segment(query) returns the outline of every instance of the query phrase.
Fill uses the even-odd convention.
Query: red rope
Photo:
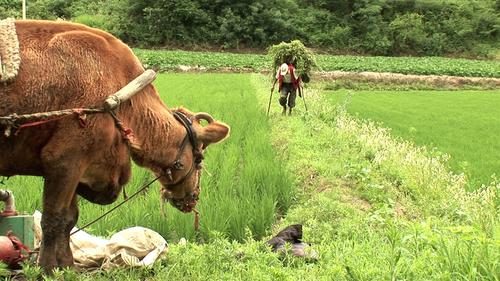
[[[134,135],[132,129],[123,127],[120,127],[119,129],[121,133],[123,139],[128,141],[132,143]]]
[[[55,118],[37,121],[25,123],[18,126],[16,131],[14,135],[17,136],[21,130],[22,129],[28,127],[38,126],[47,123],[54,121],[56,121],[66,117],[70,115],[66,115],[64,116],[60,116]],[[87,126],[86,115],[83,108],[76,108],[72,110],[78,119],[81,127],[86,128]]]
[[[22,129],[28,127],[36,126],[44,124],[49,122],[58,120],[68,116],[62,116],[56,118],[45,120],[31,122],[22,124],[18,126],[16,131],[14,135],[17,136],[21,130]]]
[[[16,237],[10,230],[7,234],[7,236],[11,241],[15,248],[18,256],[16,258],[13,262],[13,264],[17,264],[20,262],[21,262],[27,258],[27,256],[23,255],[22,250],[24,250],[28,255],[32,253],[32,251],[25,245],[20,241],[18,237]]]
[[[113,118],[115,122],[116,127],[118,128],[121,134],[123,139],[127,141],[128,143],[132,143],[133,141],[134,135],[132,129],[125,127],[121,121],[119,120],[113,111],[109,111],[110,114]]]

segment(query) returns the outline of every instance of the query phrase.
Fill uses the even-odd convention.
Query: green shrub
[[[327,49],[334,51],[340,51],[345,50],[350,48],[349,43],[352,36],[352,31],[350,27],[346,26],[337,26],[325,33],[319,33],[311,35],[311,40],[315,45],[326,46]]]
[[[90,15],[84,14],[73,18],[73,21],[79,23],[84,24],[88,26],[104,30],[109,31],[109,29],[108,20],[106,16],[102,15]]]
[[[416,49],[417,53],[421,53],[424,49],[427,43],[427,35],[424,29],[423,16],[415,13],[411,13],[400,16],[398,16],[389,24],[389,30],[391,31],[393,43],[394,53],[400,53],[404,51],[412,49]]]

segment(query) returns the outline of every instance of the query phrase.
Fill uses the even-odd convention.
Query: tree
[[[425,48],[425,44],[427,43],[427,35],[424,29],[423,16],[415,13],[409,13],[397,17],[390,23],[389,28],[392,37],[393,43],[393,51],[397,54],[403,53],[408,50],[413,50],[417,53],[422,53]]]
[[[21,4],[19,1],[15,0],[0,0],[0,19],[8,18],[9,17],[20,18],[21,16]]]

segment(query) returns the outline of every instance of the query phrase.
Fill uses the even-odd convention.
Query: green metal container
[[[34,244],[34,233],[33,229],[34,223],[33,216],[25,215],[20,215],[18,216],[0,217],[0,236],[6,236],[10,230],[15,236],[19,238],[19,240],[31,250],[33,250]]]

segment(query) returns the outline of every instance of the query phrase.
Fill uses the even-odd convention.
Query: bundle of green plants
[[[279,44],[269,47],[268,52],[269,61],[271,61],[270,67],[270,71],[274,76],[274,74],[279,66],[284,63],[290,63],[294,65],[296,69],[298,75],[303,78],[304,82],[308,82],[310,75],[311,71],[317,66],[315,57],[313,53],[307,48],[304,45],[300,40],[294,40],[289,43],[283,42]]]

